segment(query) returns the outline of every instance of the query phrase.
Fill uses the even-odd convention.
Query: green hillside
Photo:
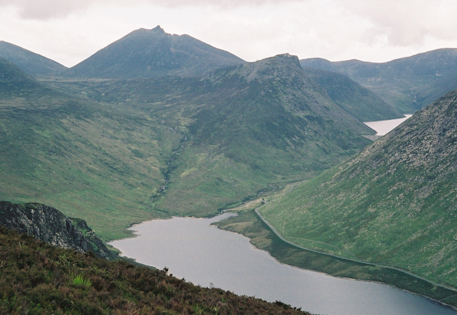
[[[457,87],[457,49],[448,48],[431,51],[383,63],[375,63],[352,60],[337,62],[333,62],[323,59],[317,58],[301,60],[301,66],[336,72],[345,75],[375,93],[404,114],[410,114],[426,106],[436,99]]]
[[[253,63],[217,70],[201,78],[181,78],[171,77],[145,80],[107,81],[53,82],[54,86],[77,95],[84,95],[90,99],[128,107],[145,113],[181,138],[180,144],[174,147],[174,152],[161,170],[167,180],[160,193],[155,196],[154,201],[156,208],[172,214],[185,215],[204,215],[215,214],[219,208],[223,208],[269,190],[274,190],[290,182],[309,178],[347,158],[370,142],[360,135],[375,133],[340,107],[329,96],[325,89],[308,76],[301,68],[296,57],[282,55]]]
[[[300,246],[343,257],[401,268],[440,284],[457,287],[457,270],[455,266],[457,247],[455,231],[457,166],[457,131],[455,127],[457,118],[457,90],[448,94],[419,112],[400,126],[340,166],[327,171],[318,177],[302,184],[292,185],[272,199],[259,210],[284,238]]]
[[[165,179],[160,170],[170,154],[175,143],[179,143],[179,138],[172,132],[143,113],[74,98],[43,86],[29,78],[17,68],[5,61],[0,61],[0,172],[3,183],[0,187],[0,199],[19,202],[36,201],[61,209],[67,216],[82,217],[105,239],[117,238],[126,235],[124,229],[131,224],[152,217],[149,198],[159,190]]]

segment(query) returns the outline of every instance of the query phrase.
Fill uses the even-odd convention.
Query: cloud
[[[305,2],[309,0],[77,0],[79,1],[71,0],[0,0],[0,7],[13,7],[17,9],[20,17],[26,19],[45,20],[55,18],[64,18],[71,14],[76,13],[83,12],[92,6],[99,5],[117,5],[126,7],[141,4],[147,4],[170,8],[179,7],[204,6],[209,6],[224,9],[243,7],[253,7],[274,4],[278,4],[290,2]]]
[[[16,8],[18,13],[21,18],[27,19],[46,20],[52,18],[62,18],[67,16],[72,13],[79,12],[86,10],[94,1],[88,0],[69,1],[65,0],[0,0],[0,7],[12,7]]]
[[[372,24],[370,31],[375,36],[385,36],[389,44],[395,46],[422,45],[429,37],[442,38],[455,38],[455,33],[454,31],[457,26],[457,21],[455,17],[457,13],[457,2],[454,0],[437,0],[433,1],[425,0],[405,0],[401,1],[395,0],[336,0],[337,3],[362,19],[364,19]]]

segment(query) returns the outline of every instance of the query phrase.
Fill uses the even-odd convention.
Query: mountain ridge
[[[397,59],[382,63],[366,62],[355,60],[332,62],[321,58],[301,59],[302,66],[340,73],[347,76],[375,93],[383,99],[405,114],[411,114],[429,104],[436,99],[457,87],[457,77],[455,73],[457,68],[457,48],[444,48]]]

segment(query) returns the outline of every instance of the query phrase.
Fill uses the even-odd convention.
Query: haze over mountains
[[[19,202],[40,202],[57,208],[69,216],[84,218],[104,240],[125,237],[125,226],[148,219],[176,215],[208,216],[245,201],[263,197],[294,182],[310,181],[292,186],[273,198],[261,209],[266,218],[289,240],[303,246],[341,256],[401,267],[440,283],[456,286],[453,262],[455,253],[452,233],[455,189],[455,91],[415,115],[398,129],[373,144],[364,137],[376,133],[361,122],[396,118],[424,107],[427,100],[457,87],[455,50],[440,50],[381,64],[372,64],[355,61],[333,63],[323,60],[301,60],[286,53],[255,62],[247,62],[186,35],[170,35],[159,27],[151,30],[140,29],[129,34],[70,69],[3,41],[0,48],[0,82],[0,176],[7,185],[0,185],[0,200]]]

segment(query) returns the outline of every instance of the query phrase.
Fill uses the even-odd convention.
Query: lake
[[[378,133],[375,135],[381,136],[385,135],[403,122],[412,116],[413,115],[405,115],[405,117],[403,118],[387,120],[376,121],[368,122],[364,122],[367,126],[375,130]]]
[[[205,287],[217,287],[242,295],[253,296],[273,302],[277,300],[316,314],[343,315],[427,315],[431,314],[442,315],[457,315],[455,311],[440,305],[428,299],[385,285],[374,283],[332,277],[327,275],[294,267],[279,263],[266,252],[257,249],[249,243],[249,239],[241,235],[219,229],[210,224],[226,218],[234,214],[226,213],[210,219],[182,218],[148,221],[130,228],[138,237],[114,241],[109,243],[120,250],[124,256],[131,257],[144,264],[154,266],[160,269],[167,267],[174,276]]]

